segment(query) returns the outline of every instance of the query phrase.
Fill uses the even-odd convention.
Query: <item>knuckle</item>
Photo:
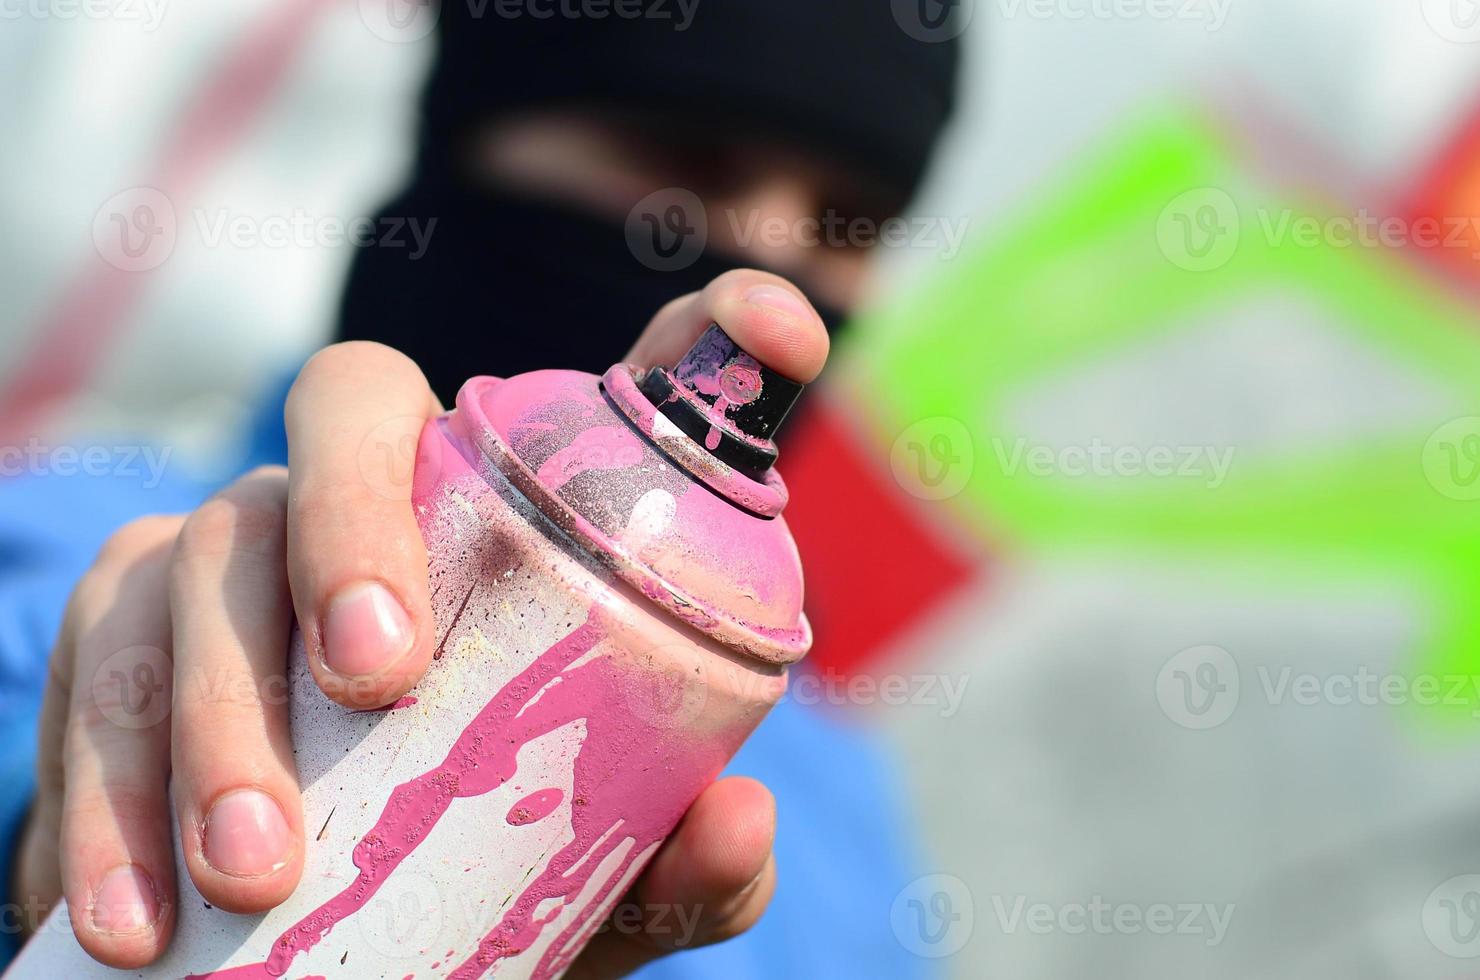
[[[178,685],[180,696],[176,699],[174,724],[178,731],[190,737],[185,741],[195,741],[194,737],[222,732],[259,733],[266,730],[270,714],[286,709],[290,696],[289,681],[285,671],[258,675],[251,672],[226,668],[210,669],[202,667],[193,671],[193,676],[181,680]],[[237,744],[236,749],[248,754],[255,745],[249,741]]]
[[[425,564],[425,546],[417,529],[414,512],[406,501],[393,500],[378,493],[363,480],[320,474],[303,480],[291,503],[291,519],[296,552],[321,556],[320,560],[341,564],[358,561]]]
[[[177,548],[182,560],[217,557],[233,552],[243,551],[255,554],[276,555],[283,550],[286,527],[285,511],[281,502],[268,500],[256,495],[228,491],[209,500],[188,517],[180,531]]]
[[[169,547],[180,530],[181,518],[171,518],[144,529],[131,525],[118,531],[103,548],[94,563],[82,573],[69,596],[63,612],[62,621],[53,655],[54,663],[62,658],[70,659],[72,650],[79,638],[119,601],[120,589],[127,578],[157,558],[161,569],[169,557]]]
[[[69,783],[62,813],[64,836],[68,830],[85,833],[87,828],[102,825],[136,826],[156,822],[159,812],[164,806],[163,789],[158,785],[143,785],[136,781],[114,777],[105,782]]]
[[[122,757],[132,745],[139,744],[141,738],[154,737],[146,728],[130,724],[130,717],[118,701],[109,699],[106,686],[102,688],[103,697],[99,697],[99,686],[93,686],[92,696],[79,697],[72,706],[64,735],[64,755],[73,766],[81,765],[85,756],[100,759],[116,759]]]
[[[177,515],[149,515],[132,520],[112,533],[100,548],[95,566],[133,563],[137,558],[167,541],[178,531],[182,518]]]

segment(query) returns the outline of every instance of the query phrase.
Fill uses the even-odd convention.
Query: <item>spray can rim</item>
[[[519,453],[489,414],[503,411],[495,407],[527,388],[564,389],[574,398],[602,402],[612,424],[637,430],[656,457],[671,457],[661,431],[653,438],[615,407],[615,400],[604,396],[602,380],[584,372],[556,370],[506,379],[480,377],[469,380],[459,393],[453,423],[458,434],[564,534],[646,598],[679,620],[743,654],[768,663],[785,665],[801,659],[811,646],[812,629],[800,607],[800,563],[779,510],[786,502],[785,485],[773,469],[766,483],[758,483],[730,470],[731,489],[746,488],[755,495],[750,507],[743,504],[728,508],[736,521],[771,527],[767,534],[783,539],[796,575],[796,607],[771,623],[756,622],[728,607],[728,603],[707,598],[679,573],[661,571],[607,528],[598,526],[599,515],[583,512],[560,487],[548,485]],[[636,389],[633,366],[619,364],[608,371],[605,379],[625,379],[632,395],[652,408]],[[690,471],[687,476],[707,485],[694,488],[698,493],[727,496]],[[675,437],[689,444],[688,437],[674,429]],[[766,518],[765,509],[775,509],[776,518]],[[707,456],[713,466],[727,469],[719,461]]]

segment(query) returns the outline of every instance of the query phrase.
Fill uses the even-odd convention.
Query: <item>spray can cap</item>
[[[806,386],[764,366],[731,339],[718,324],[711,324],[673,369],[655,368],[645,374],[640,387],[645,396],[688,437],[703,445],[714,457],[752,480],[762,480],[779,457],[774,438]]]

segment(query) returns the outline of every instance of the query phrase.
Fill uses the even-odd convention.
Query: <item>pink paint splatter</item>
[[[576,757],[571,819],[574,837],[519,894],[498,924],[482,939],[476,952],[450,975],[461,980],[480,977],[499,960],[521,954],[584,887],[606,859],[627,846],[614,871],[547,950],[531,976],[552,978],[568,967],[591,920],[629,870],[668,834],[690,801],[717,775],[742,733],[722,739],[693,739],[658,717],[629,691],[633,682],[610,656],[598,655],[570,669],[601,641],[604,631],[590,619],[546,651],[488,702],[455,742],[442,765],[395,788],[375,825],[361,839],[351,855],[359,873],[355,882],[281,934],[266,962],[198,976],[195,980],[267,980],[284,976],[298,954],[312,949],[339,923],[364,908],[405,858],[425,840],[456,799],[480,796],[501,786],[514,776],[518,750],[529,741],[583,719],[588,733]],[[515,805],[555,807],[559,790],[545,790]],[[553,910],[537,918],[534,910],[549,899],[561,900]]]
[[[557,807],[563,798],[563,793],[558,787],[534,792],[518,801],[510,810],[506,818],[507,823],[514,826],[523,826],[544,819]]]
[[[589,620],[548,650],[490,700],[459,737],[440,766],[394,789],[377,823],[360,839],[353,852],[353,863],[360,871],[355,883],[285,932],[276,942],[266,964],[269,975],[283,976],[295,956],[316,946],[336,924],[365,906],[395,869],[421,843],[456,799],[477,796],[495,789],[514,774],[516,750],[527,741],[558,728],[564,721],[557,712],[533,710],[521,714],[521,709],[571,663],[589,651],[601,638],[601,630]],[[549,708],[550,698],[543,698],[534,706]],[[564,692],[570,681],[556,686],[556,692]]]
[[[184,980],[277,980],[267,970],[265,965],[260,963],[210,972],[205,974],[190,974]],[[324,975],[305,975],[297,980],[328,980]]]
[[[554,712],[560,725],[584,716],[588,734],[576,759],[571,818],[574,840],[552,857],[512,903],[499,923],[480,941],[477,951],[449,975],[454,980],[475,980],[500,961],[523,953],[584,889],[597,868],[616,854],[616,867],[549,946],[530,976],[537,978],[556,977],[567,968],[618,885],[671,830],[684,809],[722,769],[738,733],[719,738],[695,738],[633,691],[634,679],[610,657],[598,657],[565,674],[530,710]],[[538,918],[536,910],[551,899],[558,904]]]

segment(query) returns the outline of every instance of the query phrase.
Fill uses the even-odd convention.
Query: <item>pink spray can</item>
[[[324,698],[309,675],[301,639],[295,639],[290,668],[291,721],[305,807],[306,863],[301,883],[289,903],[261,916],[237,916],[208,906],[182,875],[176,935],[163,960],[130,976],[243,980],[332,978],[556,978],[571,963],[688,808],[786,690],[787,667],[810,647],[799,558],[781,513],[787,500],[772,438],[803,387],[763,367],[713,325],[672,370],[615,365],[602,377],[563,369],[468,381],[452,412],[427,424],[420,438],[412,497],[426,544],[440,641],[433,664],[413,694],[386,711],[351,713]],[[13,976],[111,977],[76,945],[61,909],[22,954]]]

